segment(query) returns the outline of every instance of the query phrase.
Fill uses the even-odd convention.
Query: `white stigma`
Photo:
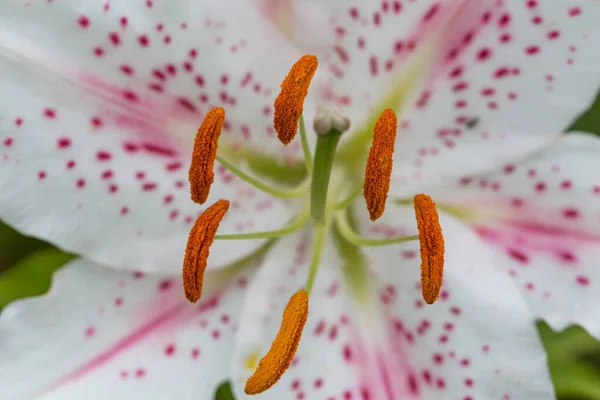
[[[324,105],[319,107],[317,114],[314,119],[313,126],[315,132],[320,135],[328,134],[331,130],[336,130],[340,132],[344,132],[350,128],[350,118],[339,108],[333,105]]]

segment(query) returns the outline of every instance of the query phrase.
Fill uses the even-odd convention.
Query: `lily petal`
[[[479,29],[468,32],[460,39],[469,45],[464,48],[464,53],[451,60],[442,69],[439,78],[415,97],[415,103],[402,119],[395,161],[396,178],[392,188],[404,194],[468,174],[492,170],[499,165],[515,161],[544,147],[558,138],[557,132],[563,131],[593,102],[600,79],[600,60],[598,56],[600,4],[583,1],[566,2],[491,1],[487,2],[469,1],[489,6],[479,14]]]
[[[595,306],[599,301],[597,286],[600,282],[600,272],[597,267],[600,254],[600,179],[597,172],[600,168],[600,139],[590,134],[574,133],[566,136],[553,146],[518,164],[509,164],[492,174],[465,177],[451,187],[440,190],[439,199],[464,212],[480,235],[496,253],[496,265],[513,277],[537,316],[546,319],[554,329],[562,329],[573,323],[581,324],[595,337],[600,338],[600,313]]]
[[[493,254],[469,227],[441,212],[440,219],[446,241],[445,274],[440,300],[428,307],[420,296],[419,243],[413,242],[379,248],[368,248],[366,252],[379,286],[380,301],[388,317],[396,343],[403,347],[410,360],[413,370],[411,384],[420,398],[483,399],[491,398],[506,399],[553,399],[554,394],[546,363],[546,356],[527,304],[509,278],[493,268]],[[415,232],[412,209],[392,207],[388,213],[366,233],[384,238],[391,230]]]
[[[420,299],[420,290],[414,286],[419,280],[418,258],[402,261],[403,251],[418,251],[418,244],[401,247],[392,246],[367,252],[369,262],[374,270],[372,289],[366,299],[349,290],[348,282],[341,273],[345,265],[331,246],[326,250],[309,302],[309,316],[300,345],[291,366],[278,383],[261,396],[266,399],[294,398],[311,399],[429,399],[450,398],[454,399],[505,398],[552,399],[553,391],[546,364],[544,351],[525,303],[509,279],[489,268],[491,255],[469,229],[459,225],[448,234],[448,243],[464,247],[475,245],[471,261],[466,262],[459,249],[452,256],[443,301],[428,308]],[[250,398],[243,393],[245,379],[253,372],[254,363],[267,351],[280,323],[281,313],[290,295],[303,285],[309,257],[310,236],[285,237],[272,251],[248,288],[246,305],[234,356],[233,388],[238,399]]]
[[[2,86],[0,129],[0,177],[6,184],[0,195],[1,217],[26,233],[37,236],[102,263],[121,268],[140,268],[154,272],[176,267],[183,254],[188,231],[201,209],[189,200],[187,173],[194,135],[204,115],[212,106],[223,105],[227,110],[227,129],[222,136],[224,149],[250,148],[279,157],[301,157],[300,148],[282,151],[273,134],[271,108],[279,84],[298,54],[252,7],[240,3],[233,14],[221,2],[199,1],[173,4],[153,1],[131,3],[83,1],[9,1],[0,3],[0,71]],[[254,190],[218,165],[210,202],[222,197],[236,200],[220,233],[278,229],[292,216],[283,204]],[[256,248],[262,242],[258,240],[211,252],[211,265],[224,265]],[[270,59],[275,50],[279,57]]]
[[[342,106],[353,119],[353,126],[367,132],[384,108],[393,108],[399,116],[400,126],[395,155],[395,184],[391,188],[399,195],[410,195],[422,188],[468,173],[489,170],[500,164],[516,160],[548,144],[582,112],[591,104],[600,81],[600,59],[598,55],[600,4],[583,0],[566,2],[471,0],[382,1],[360,0],[349,2],[342,0],[271,0],[277,3],[286,3],[296,19],[303,17],[300,11],[318,5],[329,18],[329,34],[321,39],[326,46],[320,68],[329,75],[322,85],[322,99]]]
[[[42,297],[15,302],[3,310],[0,319],[0,397],[13,400],[46,399],[116,399],[149,398],[172,399],[211,398],[217,384],[228,377],[228,362],[236,330],[246,279],[241,273],[232,286],[206,294],[205,300],[193,306],[181,296],[181,282],[175,278],[114,271],[81,258],[69,264],[56,274],[51,291]]]

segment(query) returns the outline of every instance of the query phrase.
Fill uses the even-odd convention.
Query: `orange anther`
[[[414,198],[414,205],[419,234],[421,261],[421,274],[422,296],[427,304],[433,304],[439,297],[443,279],[444,259],[444,239],[435,204],[429,196],[422,194],[417,194]]]
[[[207,209],[199,216],[191,230],[188,239],[182,272],[184,290],[187,299],[191,302],[196,302],[201,296],[204,272],[206,268],[209,254],[209,249],[213,242],[220,223],[229,207],[229,201],[221,199]]]
[[[191,195],[191,199],[196,203],[203,204],[207,199],[211,186],[214,181],[214,174],[213,170],[218,146],[218,142],[225,119],[225,112],[223,108],[218,107],[209,111],[206,115],[196,134],[191,164],[189,171],[189,178]]]
[[[261,359],[257,368],[253,375],[247,381],[245,387],[246,394],[258,394],[265,391],[275,384],[289,367],[298,347],[304,326],[307,320],[308,314],[308,293],[304,290],[299,290],[290,299],[284,311],[281,324],[280,329],[267,354]]]
[[[281,90],[274,103],[274,127],[278,135],[279,140],[285,145],[289,144],[293,139],[297,133],[298,121],[303,111],[304,100],[307,94],[311,80],[317,68],[318,64],[317,58],[313,55],[304,55],[295,63],[281,85]]]
[[[374,221],[380,217],[384,212],[390,186],[393,162],[393,156],[397,127],[397,117],[391,109],[385,109],[374,126],[374,136],[367,160],[364,181],[364,195],[371,220]]]

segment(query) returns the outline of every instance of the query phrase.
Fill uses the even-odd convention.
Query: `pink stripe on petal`
[[[125,352],[140,344],[146,339],[159,332],[163,332],[176,325],[178,326],[191,318],[214,310],[219,305],[218,296],[217,294],[198,306],[192,307],[187,301],[178,303],[151,319],[145,322],[132,332],[123,337],[107,349],[83,364],[51,386],[50,390],[54,390],[66,384],[74,382],[83,378],[109,363]]]

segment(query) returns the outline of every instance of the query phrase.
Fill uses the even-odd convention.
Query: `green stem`
[[[325,212],[327,201],[327,195],[330,177],[335,156],[336,148],[341,136],[341,132],[333,130],[327,134],[317,136],[317,141],[315,153],[314,165],[311,189],[311,216],[317,225],[323,225],[325,218]]]
[[[311,261],[309,272],[305,289],[309,295],[314,285],[320,262],[322,255],[326,242],[327,237],[327,233],[329,229],[329,222],[321,225],[316,225],[314,229],[314,238]]]
[[[247,174],[217,154],[216,160],[235,175],[246,182],[260,190],[276,197],[287,199],[299,197],[306,193],[308,188],[308,179],[293,189],[280,189],[269,186],[271,185],[266,184]]]
[[[309,176],[312,175],[313,166],[313,162],[312,155],[307,136],[306,132],[304,119],[302,113],[299,120],[299,127],[304,158],[306,166],[307,171]]]
[[[339,232],[346,241],[356,246],[381,246],[393,244],[402,243],[419,239],[419,235],[392,238],[390,239],[370,239],[356,233],[351,226],[345,211],[340,211],[335,214],[336,225]]]

